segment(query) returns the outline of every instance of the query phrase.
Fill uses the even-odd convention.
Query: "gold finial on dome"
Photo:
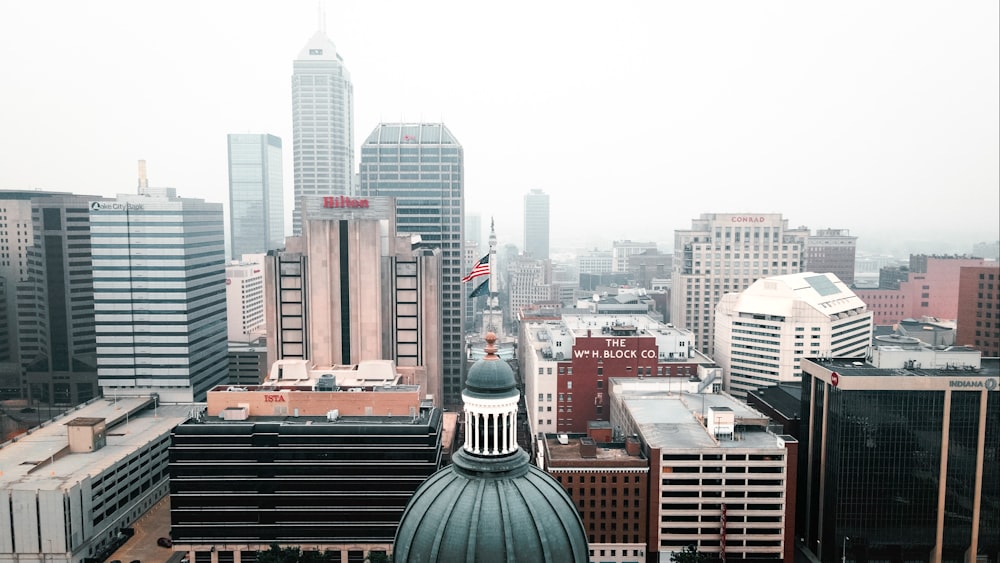
[[[496,346],[497,336],[494,332],[491,331],[486,334],[484,338],[486,342],[485,351],[486,354],[484,358],[486,360],[498,360],[497,352],[498,350]]]

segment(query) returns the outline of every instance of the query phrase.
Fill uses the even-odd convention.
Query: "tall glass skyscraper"
[[[284,216],[282,170],[282,146],[280,138],[269,134],[229,134],[228,141],[231,258],[238,259],[244,254],[264,252],[282,247],[284,243]]]
[[[462,307],[466,293],[461,284],[463,274],[464,164],[463,149],[457,140],[443,124],[410,123],[379,124],[362,145],[360,171],[360,195],[364,197],[387,196],[396,198],[396,231],[401,235],[419,235],[424,244],[437,246],[441,249],[443,269],[442,285],[443,345],[443,392],[445,405],[460,406],[464,381],[463,322]]]
[[[538,189],[533,189],[524,196],[524,253],[534,259],[539,260],[545,260],[549,258],[550,247],[550,231],[549,220],[550,214],[549,195]]]
[[[301,234],[301,198],[306,195],[334,196],[351,194],[354,164],[353,86],[349,74],[334,44],[323,31],[318,31],[309,41],[293,64],[292,91],[294,194],[293,217],[293,235]]]
[[[90,212],[98,382],[105,396],[158,393],[162,402],[204,401],[208,388],[225,382],[228,374],[227,355],[224,226],[222,205],[197,199],[178,198],[172,188],[141,188],[141,195],[119,195],[116,201],[90,203]]]

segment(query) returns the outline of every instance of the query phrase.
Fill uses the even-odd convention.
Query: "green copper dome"
[[[512,369],[496,355],[496,334],[487,333],[486,357],[471,367],[464,392],[465,444],[453,456],[451,465],[436,472],[419,487],[406,507],[396,533],[393,556],[395,562],[420,563],[554,563],[587,562],[589,553],[583,524],[574,504],[559,482],[543,471],[529,464],[528,456],[516,443],[516,420],[519,395]]]
[[[494,333],[490,332],[485,336],[486,344],[485,350],[486,355],[475,363],[469,370],[466,381],[466,388],[462,393],[477,398],[514,396],[518,393],[512,368],[497,356],[496,337]]]
[[[476,563],[527,563],[538,562],[561,563],[588,561],[588,545],[582,522],[570,498],[556,480],[542,470],[530,465],[523,450],[501,458],[480,459],[459,450],[454,456],[453,465],[440,470],[427,479],[415,493],[405,510],[395,537],[393,558],[395,562],[426,563],[442,561]]]

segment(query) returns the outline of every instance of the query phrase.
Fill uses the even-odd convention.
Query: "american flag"
[[[487,254],[478,261],[473,267],[469,274],[462,278],[462,283],[467,282],[477,277],[488,275],[490,274],[489,259],[489,254]]]

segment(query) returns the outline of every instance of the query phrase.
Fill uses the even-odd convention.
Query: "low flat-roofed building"
[[[122,532],[165,495],[168,489],[168,450],[171,429],[189,418],[193,405],[158,405],[150,397],[96,399],[0,446],[0,561],[41,561],[57,563],[78,563],[86,560],[101,561],[123,540]]]
[[[664,380],[650,379],[613,378],[610,384],[611,426],[616,432],[637,438],[650,462],[649,523],[648,553],[659,553],[659,561],[669,561],[672,552],[682,552],[688,545],[715,558],[722,554],[732,559],[763,558],[793,560],[798,443],[793,437],[769,432],[767,416],[726,394],[694,393],[669,389]]]
[[[423,386],[406,383],[414,379],[413,368],[398,368],[390,361],[362,362],[353,366],[312,367],[306,360],[282,360],[274,364],[267,380],[260,386],[219,386],[209,391],[206,415],[174,428],[170,450],[171,528],[175,551],[186,551],[191,561],[229,562],[254,561],[258,552],[267,551],[272,544],[309,551],[332,552],[346,561],[361,561],[374,552],[390,552],[398,522],[411,495],[424,480],[440,468],[451,449],[458,417],[448,417],[451,427],[445,428],[444,412],[422,393]]]
[[[637,439],[614,436],[609,423],[594,423],[587,433],[563,434],[546,434],[539,438],[539,465],[560,482],[574,502],[584,524],[592,561],[626,563],[646,561],[649,500],[649,461],[642,453]]]
[[[398,367],[390,360],[365,361],[355,365],[341,365],[321,367],[311,366],[307,360],[280,360],[272,365],[268,377],[259,385],[219,385],[210,390],[207,397],[207,416],[221,416],[222,410],[246,408],[246,416],[282,416],[287,415],[326,416],[332,408],[337,409],[340,415],[415,415],[427,398],[423,391],[424,371],[419,367]],[[336,393],[335,407],[331,407],[331,391]],[[379,393],[378,399],[373,401],[371,393]]]

